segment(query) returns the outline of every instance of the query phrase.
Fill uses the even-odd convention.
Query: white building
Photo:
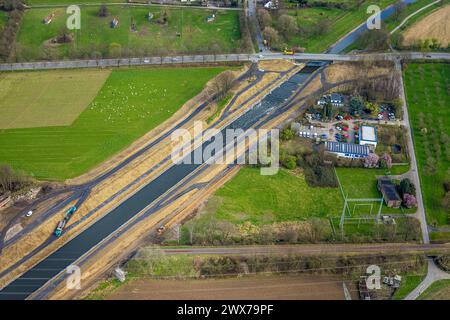
[[[360,127],[359,132],[359,143],[360,145],[364,145],[373,146],[374,150],[377,146],[377,131],[376,127],[364,125]]]

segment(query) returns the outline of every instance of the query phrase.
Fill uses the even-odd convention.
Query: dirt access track
[[[164,163],[163,159],[171,152],[172,144],[169,137],[161,141],[142,155],[127,165],[110,177],[93,188],[91,194],[74,216],[68,225],[65,233],[57,240],[45,245],[53,231],[57,223],[63,216],[64,210],[55,215],[27,234],[24,238],[5,247],[0,258],[0,271],[8,270],[8,268],[15,267],[0,280],[0,286],[5,285],[54,251],[67,241],[73,237],[135,193],[171,165],[168,161]],[[258,101],[265,95],[283,82],[285,78],[298,71],[300,67],[283,61],[284,68],[291,71],[282,74],[275,71],[266,72],[249,90],[241,92],[237,98],[239,102],[246,103],[234,111],[231,115],[236,116],[241,112]],[[190,194],[197,189],[193,188],[159,213],[146,220],[146,229],[153,227],[163,218],[178,208],[177,204],[179,200],[195,199]],[[202,121],[206,129],[206,119],[215,111],[213,105],[194,116],[183,128],[192,131],[194,121]],[[146,136],[146,138],[155,139],[174,124],[179,122],[180,118],[175,120],[172,118],[169,125],[165,123],[160,131],[153,136]],[[19,265],[15,266],[20,259],[26,256],[41,245],[45,244],[44,248]],[[200,105],[200,101],[195,98],[189,102],[191,107],[183,113],[184,118],[196,106]],[[138,141],[128,150],[140,150]],[[114,162],[109,162],[105,166],[113,166]],[[105,167],[102,167],[97,174],[103,172]],[[149,143],[144,137],[141,142]],[[142,233],[136,238],[129,238],[137,239],[141,239]],[[88,177],[81,177],[79,182]],[[237,84],[236,88],[240,88],[241,84]],[[204,182],[209,180],[203,176]],[[113,201],[108,201],[115,195]],[[220,171],[225,168],[216,168]],[[93,178],[96,173],[91,173]],[[129,244],[134,242],[124,241]],[[102,266],[96,262],[96,266]],[[110,253],[116,252],[113,249]],[[123,252],[123,247],[119,252]],[[120,160],[122,155],[118,156]],[[222,122],[226,122],[225,118]]]
[[[121,287],[115,292],[105,298],[116,300],[216,300],[222,299],[231,300],[261,300],[265,299],[272,300],[345,300],[342,277],[326,275],[304,275],[292,274],[290,275],[266,275],[248,276],[237,278],[228,278],[193,280],[168,280],[146,279],[133,281]],[[353,299],[357,299],[357,289],[350,284],[345,283]]]

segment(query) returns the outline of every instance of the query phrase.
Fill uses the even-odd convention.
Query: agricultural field
[[[450,111],[448,107],[450,103],[450,64],[408,64],[404,73],[407,100],[413,131],[416,155],[418,163],[426,212],[429,224],[436,225],[442,225],[449,224],[449,210],[444,207],[443,200],[445,193],[444,182],[450,180],[450,142],[449,138],[450,130]]]
[[[299,31],[293,36],[289,36],[288,39],[284,39],[285,44],[289,46],[297,46],[305,48],[307,52],[322,52],[324,51],[368,18],[367,7],[372,3],[366,0],[362,5],[358,6],[357,1],[349,0],[347,1],[338,1],[345,6],[341,8],[333,7],[329,8],[319,7],[312,7],[295,9],[287,7],[287,14],[296,18],[297,24]],[[377,3],[382,9],[396,2],[395,0],[379,0]],[[273,16],[272,26],[279,30],[278,22]]]
[[[2,115],[0,119],[0,129],[23,128],[58,126],[70,126],[95,97],[111,73],[109,70],[78,70],[68,71],[64,70],[49,72],[25,72],[0,74],[0,111]]]
[[[408,46],[417,46],[417,42],[436,39],[444,49],[450,45],[450,6],[448,3],[445,7],[441,7],[431,12],[426,16],[422,16],[419,20],[414,23],[403,32],[403,45]]]
[[[91,103],[84,107],[84,111],[69,125],[48,127],[4,129],[0,131],[0,163],[7,163],[18,169],[22,169],[40,179],[61,180],[79,175],[106,159],[172,116],[183,104],[202,90],[207,81],[226,69],[221,67],[208,68],[172,68],[150,69],[145,68],[113,70],[101,89]],[[41,93],[41,97],[47,97],[50,104],[55,105],[52,99],[61,99],[61,88],[57,86],[46,86]],[[24,76],[21,95],[28,96],[35,90],[27,75],[33,76],[33,72],[25,72],[18,74]],[[40,74],[40,79],[53,78],[53,71],[45,71]],[[46,112],[49,118],[61,113]],[[55,124],[60,119],[48,119]],[[78,82],[72,82],[73,88],[78,86]],[[7,94],[5,99],[10,99]],[[44,110],[41,105],[39,110]]]
[[[152,8],[123,6],[108,6],[108,17],[98,17],[99,7],[93,6],[86,6],[81,8],[81,30],[69,32],[72,42],[62,44],[54,44],[51,40],[61,34],[65,27],[66,19],[65,8],[37,8],[26,11],[17,38],[17,54],[19,59],[27,60],[38,59],[52,59],[64,57],[109,57],[176,54],[183,53],[235,52],[240,38],[239,18],[237,11],[220,11],[214,12],[210,10],[172,8],[152,6]],[[41,21],[51,14],[55,15],[51,23],[47,25]],[[111,27],[112,18],[117,18],[120,24],[115,28]],[[216,14],[215,21],[207,22],[206,17]],[[164,24],[156,22],[162,19],[164,15],[168,22]],[[149,22],[148,17],[149,12],[153,13],[153,17]]]

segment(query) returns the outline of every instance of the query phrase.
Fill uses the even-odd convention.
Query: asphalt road
[[[409,118],[409,114],[408,109],[406,103],[406,98],[403,80],[401,63],[398,60],[395,65],[397,71],[401,74],[400,79],[401,83],[400,88],[400,92],[401,98],[403,102],[403,120],[404,124],[408,129],[407,140],[408,148],[410,156],[410,171],[412,175],[413,182],[416,187],[417,210],[415,216],[420,222],[423,241],[426,244],[430,243],[428,228],[425,211],[419,175],[414,143],[413,144],[412,127]]]
[[[13,63],[8,63],[0,64],[0,71],[38,70],[53,69],[94,68],[152,65],[168,65],[191,64],[230,62],[245,62],[261,60],[288,59],[303,61],[376,61],[384,60],[395,61],[402,59],[415,60],[419,59],[434,60],[450,60],[450,53],[423,53],[419,52],[391,53],[357,54],[315,53],[300,53],[293,55],[285,55],[281,53],[267,52],[266,51],[259,54],[228,54],[206,55],[190,55],[176,56],[109,59],[74,60],[52,61],[35,62]]]

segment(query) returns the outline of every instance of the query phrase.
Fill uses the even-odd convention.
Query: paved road
[[[395,33],[397,31],[412,17],[424,10],[442,1],[443,0],[437,0],[421,8],[409,15],[395,28],[390,32],[391,35]]]
[[[401,59],[414,60],[418,59],[437,60],[450,60],[450,53],[423,53],[419,52],[401,53],[350,54],[341,54],[321,53],[317,54],[309,53],[301,53],[288,56],[281,53],[265,52],[258,54],[230,54],[178,56],[152,57],[113,59],[70,60],[33,62],[15,63],[8,63],[0,64],[0,71],[10,71],[29,70],[52,69],[92,68],[150,65],[191,64],[231,62],[245,62],[259,60],[292,59],[306,61],[369,61],[383,60],[396,61]]]
[[[450,279],[450,274],[445,272],[438,268],[432,259],[428,259],[428,271],[427,275],[423,281],[412,291],[403,299],[406,300],[414,300],[418,298],[429,286],[436,281],[446,279]]]
[[[448,253],[450,249],[450,244],[429,244],[399,243],[387,243],[385,244],[319,244],[297,245],[277,245],[255,246],[235,246],[213,247],[200,247],[178,248],[172,248],[162,249],[164,253],[172,255],[184,254],[205,255],[215,254],[220,255],[259,255],[288,254],[327,255],[358,254],[368,255],[381,253],[385,254],[392,253],[434,253]]]

